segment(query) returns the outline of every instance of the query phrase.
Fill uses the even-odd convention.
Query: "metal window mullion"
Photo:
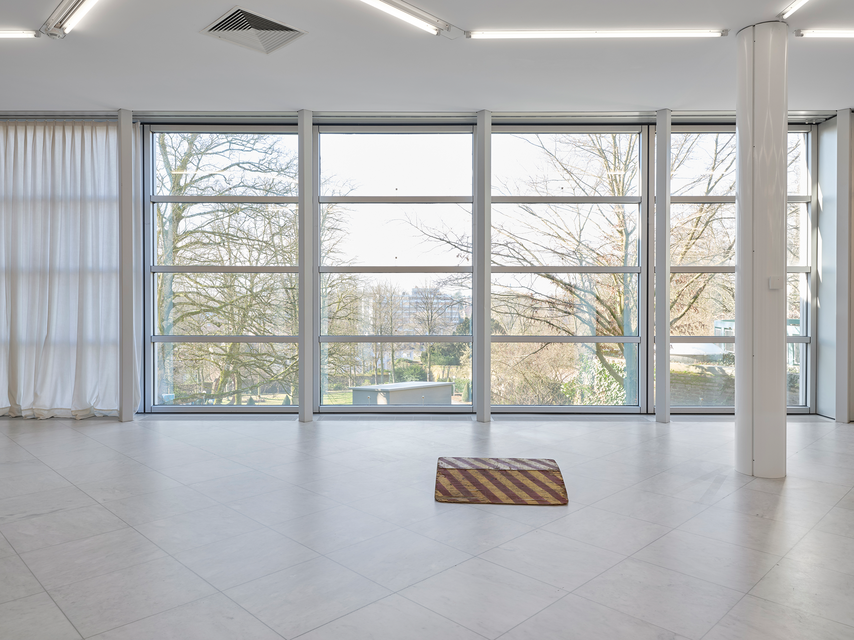
[[[310,210],[305,214],[310,221],[314,237],[314,258],[311,264],[305,264],[306,273],[310,275],[309,283],[311,294],[310,302],[313,306],[313,321],[308,328],[311,332],[305,339],[307,346],[306,356],[311,358],[313,375],[305,397],[311,402],[312,412],[319,413],[322,409],[321,403],[322,391],[321,387],[322,365],[322,357],[320,340],[322,318],[321,307],[321,276],[319,269],[322,259],[321,216],[320,194],[321,184],[321,165],[320,130],[315,113],[313,113],[309,140],[312,156],[310,167],[312,177],[310,193],[306,194],[306,202],[310,203]]]
[[[318,339],[320,343],[432,343],[471,343],[473,339],[472,335],[467,336],[447,335],[421,335],[399,334],[397,335],[320,335]]]
[[[169,125],[159,124],[148,125],[150,131],[157,133],[269,133],[277,133],[292,134],[297,132],[297,127],[292,125],[227,125],[171,124]]]
[[[134,156],[132,112],[122,108],[118,112],[118,123],[119,217],[120,292],[119,301],[119,400],[118,405],[120,422],[130,422],[139,407],[134,404],[134,349],[137,338],[134,331],[134,314],[135,310],[134,281],[139,274],[135,273],[134,221]]]
[[[300,340],[299,336],[263,336],[241,335],[154,335],[150,336],[150,343],[289,343],[298,344]]]
[[[227,266],[221,265],[207,266],[205,265],[191,266],[153,265],[149,267],[150,273],[187,273],[185,274],[197,273],[299,273],[300,270],[298,266],[286,267],[264,266]]]
[[[736,200],[736,196],[688,196],[671,196],[671,204],[735,204]]]
[[[517,414],[611,414],[637,414],[642,413],[638,405],[491,405],[491,413],[508,415]]]
[[[810,150],[809,161],[811,185],[810,220],[811,231],[810,236],[809,263],[811,268],[809,283],[810,287],[808,333],[811,338],[816,337],[817,317],[818,249],[818,138],[818,125],[811,125],[809,135],[809,146]],[[807,401],[810,413],[817,413],[817,392],[816,378],[817,366],[817,348],[812,343],[807,349]]]
[[[813,271],[811,266],[794,266],[790,265],[786,268],[788,273],[800,273],[809,274]]]
[[[651,334],[649,321],[652,308],[649,297],[651,290],[649,276],[650,245],[649,208],[650,201],[649,174],[649,163],[651,148],[650,126],[643,126],[640,133],[641,140],[640,151],[641,155],[639,164],[641,173],[640,180],[641,204],[639,212],[639,270],[638,333],[641,339],[638,349],[638,387],[637,391],[638,405],[641,413],[648,413],[650,405],[649,383],[651,379],[651,356],[648,346],[653,342],[648,338]]]
[[[545,134],[562,133],[605,134],[612,133],[640,133],[643,125],[618,125],[563,125],[557,124],[553,125],[547,124],[532,125],[494,124],[493,129],[493,134],[512,134],[541,133]],[[494,119],[500,116],[494,115]]]
[[[154,236],[153,211],[155,205],[148,200],[148,195],[153,191],[153,148],[153,137],[150,125],[144,125],[143,130],[143,196],[144,200],[143,209],[143,263],[147,268],[155,264],[156,240]],[[143,328],[145,339],[142,353],[144,364],[143,406],[146,413],[151,413],[153,404],[154,376],[154,346],[149,339],[154,333],[153,285],[155,276],[147,272],[144,276],[143,289],[144,298],[143,313]]]
[[[811,203],[813,197],[809,195],[787,195],[787,203],[792,204],[798,203],[807,204]]]
[[[667,109],[657,111],[656,128],[656,141],[655,254],[656,278],[655,294],[657,301],[655,313],[656,341],[658,345],[656,351],[656,394],[655,411],[656,421],[660,423],[670,423],[670,274],[671,270],[670,255],[671,155],[671,111]]]
[[[717,124],[703,125],[681,124],[677,124],[671,126],[671,132],[676,133],[735,133],[735,124]]]
[[[735,344],[735,336],[692,336],[670,335],[669,338],[669,342],[675,344]]]
[[[492,335],[491,340],[494,343],[520,343],[541,344],[564,343],[589,344],[614,344],[618,343],[631,344],[639,344],[643,341],[640,336],[591,336],[541,335],[543,336],[529,335],[512,336],[504,335]]]
[[[312,390],[315,376],[313,352],[314,346],[311,338],[314,333],[314,318],[317,311],[313,295],[314,291],[314,269],[318,244],[315,237],[314,212],[314,175],[314,154],[312,111],[301,109],[298,113],[298,180],[299,186],[298,223],[299,303],[298,323],[299,327],[298,338],[299,360],[298,380],[299,384],[299,423],[312,422],[314,406]]]
[[[473,223],[473,315],[472,322],[473,344],[472,374],[473,384],[473,398],[472,407],[478,422],[485,423],[491,421],[491,225],[491,137],[492,113],[486,110],[477,113],[477,124],[474,137],[473,170],[473,194],[474,198]]]
[[[491,271],[493,274],[534,273],[567,273],[590,274],[622,274],[626,273],[635,274],[640,274],[642,270],[641,266],[633,267],[625,266],[627,267],[581,266],[577,267],[571,266],[553,266],[549,265],[535,266],[505,266],[491,265]]]
[[[474,129],[471,124],[428,124],[400,124],[344,124],[340,125],[330,124],[317,124],[318,133],[341,134],[417,134],[472,133]],[[315,121],[320,122],[328,116],[322,113],[315,113]]]
[[[655,302],[654,298],[655,284],[654,257],[655,225],[655,151],[656,129],[654,124],[647,127],[647,136],[648,144],[644,158],[646,199],[644,209],[647,230],[645,248],[647,259],[645,266],[645,280],[647,288],[647,312],[644,319],[646,331],[644,335],[646,339],[645,351],[647,358],[646,409],[645,413],[654,414],[655,390]]]
[[[491,196],[491,201],[495,204],[613,204],[618,204],[639,205],[641,202],[641,196],[526,196],[522,195],[518,196]]]
[[[300,198],[292,196],[227,196],[223,195],[215,196],[187,196],[155,195],[153,194],[149,196],[149,201],[153,203],[176,203],[203,204],[207,203],[218,204],[249,204],[253,203],[270,204],[298,204]]]
[[[736,266],[713,266],[699,265],[695,266],[679,265],[676,266],[670,265],[670,273],[711,273],[720,274],[735,273]]]
[[[422,196],[319,196],[319,202],[322,204],[473,204],[473,198],[469,196]]]
[[[786,339],[787,344],[811,344],[812,341],[810,336],[806,336],[800,335],[802,336],[793,335],[795,336],[787,336]]]
[[[317,268],[319,273],[376,273],[393,274],[416,273],[449,273],[470,274],[474,271],[472,267],[444,267],[420,266],[402,267],[390,266],[386,267],[380,266],[321,266]]]

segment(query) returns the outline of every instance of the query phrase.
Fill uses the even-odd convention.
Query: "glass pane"
[[[695,336],[734,335],[735,301],[735,274],[685,273],[671,274],[671,335]]]
[[[789,343],[787,346],[787,404],[790,406],[806,406],[807,381],[806,379],[807,361],[806,357],[807,351],[807,345],[802,343]]]
[[[494,274],[492,281],[492,332],[496,335],[636,336],[638,329],[638,274],[585,274],[539,273],[535,274]]]
[[[348,405],[371,406],[382,405],[427,406],[471,405],[471,343],[321,343],[321,404],[326,405]]]
[[[705,204],[674,204],[671,208],[671,265],[735,265],[736,215],[735,204],[707,203]]]
[[[808,335],[806,324],[809,298],[808,275],[803,273],[799,274],[788,274],[787,281],[787,335],[793,336],[800,335]]]
[[[498,196],[637,196],[639,192],[639,179],[640,135],[633,133],[546,133],[542,134],[496,134],[492,136],[492,194]]]
[[[155,223],[157,264],[180,266],[222,265],[233,266],[296,266],[298,262],[298,219],[296,205],[245,203],[209,203],[199,204],[177,203],[157,203],[155,207]]]
[[[492,259],[494,264],[505,266],[638,266],[638,232],[639,207],[634,205],[562,204],[538,204],[528,205],[507,204],[492,206]]]
[[[809,156],[808,133],[788,133],[788,169],[787,173],[788,195],[810,195],[810,178],[808,162]]]
[[[636,344],[619,343],[615,344],[603,343],[589,344],[567,343],[493,343],[491,351],[492,405],[554,406],[609,406],[638,405],[638,349]]]
[[[735,344],[697,344],[671,343],[670,359],[671,395],[671,406],[680,406],[715,407],[722,406],[729,407],[734,406],[735,384]]]
[[[157,273],[155,292],[157,316],[155,322],[157,335],[254,335],[277,336],[298,334],[298,274],[282,273]]]
[[[155,195],[192,196],[296,196],[298,188],[298,140],[296,134],[175,133],[153,133],[156,178]]]
[[[325,335],[467,335],[471,334],[472,278],[470,274],[327,274],[321,274],[321,333]]]
[[[298,354],[296,344],[274,343],[155,343],[155,404],[173,406],[285,406],[298,404]]]
[[[321,252],[323,265],[408,266],[459,266],[471,264],[472,215],[470,205],[442,204],[335,204],[322,206]]]
[[[321,195],[331,196],[471,196],[473,185],[472,135],[468,133],[445,134],[353,134],[325,133],[320,136]]]
[[[671,144],[671,192],[673,196],[734,196],[736,177],[736,139],[734,133],[673,133]]]
[[[809,207],[806,203],[789,203],[787,219],[787,264],[793,266],[807,266],[809,262],[810,230],[811,229]]]

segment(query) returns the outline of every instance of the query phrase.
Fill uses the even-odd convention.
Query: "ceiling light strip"
[[[0,31],[0,39],[5,38],[13,39],[17,39],[36,38],[40,36],[39,32],[35,31],[31,31],[21,30],[17,31],[13,30],[6,31]]]
[[[63,0],[53,12],[41,28],[40,31],[52,38],[60,39],[72,31],[86,14],[94,7],[98,0]]]
[[[778,17],[784,20],[789,17],[806,4],[810,0],[795,0],[786,8],[780,13]]]
[[[433,35],[439,35],[440,31],[448,31],[450,28],[450,24],[435,17],[407,3],[396,0],[360,0],[363,2],[392,16],[419,28]]]
[[[575,30],[571,31],[551,30],[519,30],[507,31],[495,30],[493,31],[472,31],[466,32],[466,36],[473,39],[582,39],[605,38],[716,38],[728,36],[728,30]]]
[[[854,38],[854,30],[796,30],[793,34],[797,37],[822,38]]]

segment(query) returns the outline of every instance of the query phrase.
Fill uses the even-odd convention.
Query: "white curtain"
[[[118,143],[116,122],[0,122],[0,330],[0,414],[38,418],[116,415],[119,403],[119,242]]]

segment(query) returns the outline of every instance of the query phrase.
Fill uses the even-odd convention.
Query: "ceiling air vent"
[[[235,7],[200,32],[244,47],[269,54],[305,34],[302,31],[239,7]]]

